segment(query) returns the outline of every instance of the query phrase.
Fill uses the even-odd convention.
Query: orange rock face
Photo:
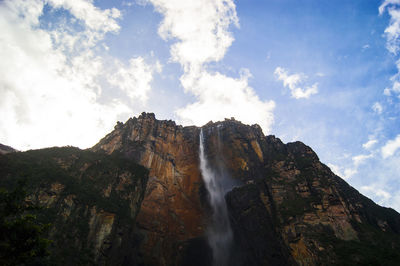
[[[377,249],[388,250],[396,255],[396,247],[400,247],[400,214],[380,207],[361,195],[321,163],[312,149],[300,142],[285,144],[273,136],[265,136],[258,125],[248,126],[231,119],[222,122],[210,123],[202,127],[205,141],[204,145],[209,166],[217,173],[230,178],[230,188],[235,187],[226,196],[230,220],[234,235],[234,241],[228,265],[319,265],[338,264],[349,261],[356,263],[365,260]],[[144,113],[137,118],[131,118],[124,124],[118,123],[114,130],[96,145],[93,150],[102,150],[108,153],[120,152],[133,159],[150,170],[146,193],[137,220],[137,227],[142,234],[141,249],[144,265],[191,265],[203,256],[197,252],[203,248],[206,225],[209,213],[204,186],[199,167],[199,128],[177,126],[173,121],[157,121],[153,114]],[[188,242],[197,243],[191,256],[196,259],[186,264],[183,257],[187,255]],[[348,247],[355,253],[354,259],[346,257]],[[384,246],[373,239],[388,239]],[[395,235],[396,241],[384,235],[389,232]],[[208,265],[204,262],[195,265]]]
[[[180,248],[180,242],[204,235],[205,221],[199,193],[202,182],[199,169],[198,154],[198,138],[199,130],[194,127],[186,127],[176,126],[174,122],[168,121],[159,121],[151,114],[143,114],[141,117],[128,120],[123,126],[118,127],[92,149],[101,150],[111,153],[116,151],[125,153],[150,170],[146,193],[137,220],[137,224],[144,236],[142,247],[145,264],[158,265],[174,264],[176,253]]]

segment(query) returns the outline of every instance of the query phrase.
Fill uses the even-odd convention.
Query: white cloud
[[[372,154],[366,155],[361,154],[352,157],[352,164],[345,167],[330,163],[327,164],[334,173],[339,176],[346,180],[350,179],[358,173],[360,165],[364,164],[366,160],[367,160],[374,157],[375,156],[371,153]]]
[[[375,102],[372,107],[372,109],[375,113],[380,114],[382,113],[383,109],[382,105],[378,102]]]
[[[293,74],[289,75],[287,70],[281,67],[277,67],[274,72],[274,73],[278,80],[284,81],[283,82],[284,87],[288,87],[290,89],[292,97],[298,99],[304,98],[308,98],[312,95],[318,93],[318,83],[315,83],[311,86],[309,86],[303,89],[299,85],[304,83],[304,81],[308,78],[303,73]]]
[[[156,10],[164,16],[158,31],[160,36],[165,40],[177,40],[170,48],[172,61],[180,63],[184,71],[180,81],[186,92],[191,93],[196,97],[196,101],[176,111],[181,123],[202,125],[210,120],[218,120],[228,117],[235,117],[245,123],[259,123],[265,133],[268,133],[273,122],[273,111],[275,104],[271,101],[262,101],[248,85],[249,71],[244,71],[239,78],[228,77],[218,72],[210,73],[207,67],[207,63],[216,62],[222,59],[234,40],[229,28],[232,25],[239,26],[234,2],[230,0],[209,0],[197,1],[175,0],[148,0],[154,5]]]
[[[389,88],[385,88],[383,94],[386,96],[391,96],[391,89]]]
[[[197,68],[207,62],[218,61],[223,58],[228,48],[232,43],[234,39],[231,33],[228,29],[231,24],[238,25],[238,19],[236,14],[235,5],[232,0],[209,0],[197,1],[175,0],[150,0],[158,12],[165,16],[159,28],[159,33],[162,38],[166,40],[175,38],[179,40],[171,46],[171,54],[173,60],[182,64],[187,71],[189,67]]]
[[[328,167],[332,170],[333,173],[342,178],[346,180],[350,179],[351,178],[356,174],[358,173],[357,169],[353,167],[347,168],[342,167],[331,163],[327,163]]]
[[[400,12],[397,7],[400,3],[400,1],[396,0],[386,0],[379,8],[379,14],[383,14],[386,9],[391,18],[390,20],[390,24],[385,30],[385,34],[387,41],[387,48],[391,53],[396,54],[398,53],[399,47],[400,25]]]
[[[368,159],[373,157],[373,155],[371,154],[367,155],[359,155],[352,157],[353,162],[355,167],[357,168],[362,164]]]
[[[397,55],[400,48],[400,0],[385,0],[379,8],[379,14],[382,15],[386,10],[390,17],[390,21],[389,26],[385,29],[386,45],[387,50],[395,55]],[[396,63],[397,70],[397,74],[396,74],[390,78],[393,83],[392,88],[386,88],[384,91],[384,95],[388,96],[392,96],[392,92],[397,93],[395,94],[400,94],[400,84],[399,80],[400,74],[400,60],[397,60]]]
[[[377,186],[375,183],[374,185],[366,186],[362,186],[361,189],[362,192],[368,195],[370,195],[374,198],[377,199],[379,204],[387,204],[387,201],[391,199],[392,197],[392,195],[388,192],[378,187]]]
[[[108,77],[108,80],[111,85],[121,88],[131,100],[140,99],[142,102],[146,102],[148,98],[148,93],[151,89],[150,84],[153,78],[153,71],[161,72],[161,66],[158,62],[154,65],[147,65],[142,57],[139,57],[130,59],[128,68],[122,65],[123,64],[117,62],[118,70],[112,75]]]
[[[184,124],[190,124],[203,125],[211,119],[216,120],[222,120],[226,118],[234,117],[239,120],[246,123],[251,124],[259,123],[265,132],[268,132],[269,128],[273,121],[273,117],[272,112],[275,106],[274,101],[262,102],[255,93],[253,89],[248,86],[247,76],[242,76],[236,79],[218,73],[212,74],[205,72],[198,77],[195,85],[192,90],[198,98],[198,101],[183,108],[176,111]]]
[[[369,149],[373,147],[378,141],[374,139],[372,139],[362,145],[363,148],[368,150]]]
[[[392,91],[396,93],[400,93],[400,82],[398,81],[394,81],[393,88],[392,86]],[[399,60],[396,62],[398,70],[400,70],[400,60]],[[393,77],[392,78],[393,80]]]
[[[111,84],[105,83],[104,78],[123,72],[124,66],[115,61],[114,72],[110,72],[104,58],[98,55],[96,46],[102,44],[106,33],[117,33],[119,29],[117,19],[121,16],[117,9],[100,10],[93,5],[92,1],[34,0],[30,1],[8,0],[0,3],[0,27],[2,31],[0,42],[0,73],[0,114],[2,118],[0,125],[0,142],[13,146],[21,150],[56,145],[72,145],[87,147],[93,144],[113,127],[116,121],[135,111],[124,103],[122,98],[113,97],[105,98],[103,91]],[[45,2],[51,10],[62,8],[69,12],[70,16],[56,17],[50,28],[42,28],[41,21]],[[136,78],[141,75],[149,79],[149,73],[154,69],[136,57],[142,64],[134,68],[128,66],[128,72],[137,71]],[[149,88],[144,85],[140,88],[145,92],[135,92],[139,99],[138,104],[144,99]],[[129,89],[120,84],[114,84],[124,93],[129,94]]]
[[[381,5],[379,8],[379,14],[382,15],[385,10],[385,8],[389,5],[396,4],[400,4],[400,0],[385,0]]]
[[[337,175],[337,176],[344,177],[344,176],[341,170],[341,167],[337,165],[330,163],[327,164],[330,169],[331,169],[333,173]]]
[[[400,147],[400,133],[395,139],[391,140],[388,141],[381,149],[382,156],[384,159],[389,157],[393,155]]]
[[[55,8],[62,8],[69,11],[75,18],[81,20],[89,29],[97,31],[101,33],[113,32],[117,32],[120,28],[118,24],[115,19],[120,17],[122,15],[118,9],[114,8],[102,10],[93,5],[93,0],[46,0],[50,5]]]
[[[352,177],[359,172],[358,171],[358,170],[354,168],[345,168],[344,170],[344,174],[343,176],[345,180],[346,178],[346,180],[351,178]]]

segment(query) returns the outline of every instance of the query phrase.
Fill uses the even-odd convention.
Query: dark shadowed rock
[[[4,145],[0,143],[0,154],[5,154],[10,153],[18,151],[13,148],[9,146],[5,145]]]
[[[52,224],[47,237],[53,241],[50,247],[50,263],[56,265],[134,265],[138,263],[138,246],[135,233],[135,220],[140,208],[144,195],[148,170],[118,155],[97,154],[93,152],[71,147],[53,148],[14,153],[0,156],[0,188],[14,188],[20,179],[26,180],[28,195],[27,200],[39,205],[43,208],[37,213],[39,221]]]

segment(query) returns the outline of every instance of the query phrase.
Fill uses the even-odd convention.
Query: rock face
[[[0,155],[0,187],[13,188],[18,180],[24,178],[26,182],[26,188],[29,196],[27,200],[37,204],[43,208],[37,213],[39,221],[52,224],[47,237],[53,241],[50,247],[50,265],[132,265],[137,264],[136,246],[134,230],[136,217],[143,199],[147,180],[147,169],[117,155],[108,156],[70,147],[38,150]]]
[[[204,184],[199,167],[199,140],[200,128],[178,126],[174,122],[157,120],[153,114],[144,113],[138,117],[129,119],[126,123],[117,122],[116,128],[90,150],[82,151],[75,148],[56,148],[0,155],[0,187],[12,187],[18,177],[29,177],[29,200],[39,203],[44,209],[39,218],[53,224],[48,237],[54,240],[51,251],[53,262],[58,265],[212,265],[212,251],[207,242],[207,226],[213,216],[208,200],[209,196]],[[232,119],[208,124],[202,127],[204,152],[202,158],[216,176],[221,178],[226,193],[225,198],[229,219],[233,233],[233,242],[227,255],[228,265],[355,265],[359,264],[378,265],[400,265],[400,214],[392,209],[381,207],[359,193],[319,161],[318,157],[311,148],[300,142],[284,144],[274,136],[265,136],[258,125],[248,126]]]
[[[259,125],[247,126],[232,119],[203,126],[206,154],[212,169],[220,169],[231,178],[234,188],[225,195],[234,235],[234,244],[230,256],[230,265],[311,265],[380,263],[391,264],[400,262],[400,215],[394,210],[381,207],[360,194],[339,177],[333,174],[328,167],[321,163],[312,149],[300,142],[285,144],[273,136],[264,136]],[[119,152],[149,168],[149,179],[144,200],[137,221],[142,234],[141,254],[144,265],[208,265],[210,261],[210,251],[204,241],[205,231],[210,214],[207,197],[199,170],[199,128],[177,126],[173,121],[157,121],[153,114],[144,113],[137,118],[129,119],[125,124],[119,123],[113,131],[92,148],[96,151]]]
[[[0,143],[0,154],[5,154],[15,152],[17,151],[13,148],[9,146],[5,145],[4,145]]]
[[[301,265],[356,264],[370,263],[389,264],[400,261],[400,256],[396,250],[400,247],[400,215],[394,210],[381,207],[359,193],[339,177],[333,174],[328,167],[321,163],[312,149],[300,142],[284,144],[273,136],[263,136],[259,129],[225,121],[221,127],[220,136],[227,162],[239,160],[236,164],[228,165],[232,177],[243,181],[243,185],[235,188],[227,194],[226,198],[236,239],[242,260],[238,265],[273,265],[296,264]]]
[[[154,114],[143,114],[137,118],[131,118],[124,124],[118,123],[113,131],[91,149],[95,151],[104,151],[109,154],[119,152],[143,165],[149,169],[149,180],[147,184],[146,194],[142,204],[141,210],[137,218],[137,224],[143,239],[141,249],[143,256],[143,264],[148,265],[175,265],[184,263],[184,254],[199,253],[192,250],[201,245],[201,249],[206,249],[204,240],[205,220],[204,212],[201,202],[202,192],[205,196],[199,168],[198,150],[199,144],[199,128],[177,126],[173,121],[162,121],[156,120]]]

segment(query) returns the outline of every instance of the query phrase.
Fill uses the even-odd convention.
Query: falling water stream
[[[209,201],[212,208],[212,213],[211,222],[208,227],[207,232],[208,242],[213,252],[213,262],[214,266],[223,266],[228,264],[229,253],[232,243],[233,235],[228,216],[227,208],[224,196],[225,196],[226,190],[223,184],[223,178],[217,175],[217,173],[211,169],[205,155],[203,129],[201,129],[200,134],[199,155],[201,172],[205,185],[209,195]]]

